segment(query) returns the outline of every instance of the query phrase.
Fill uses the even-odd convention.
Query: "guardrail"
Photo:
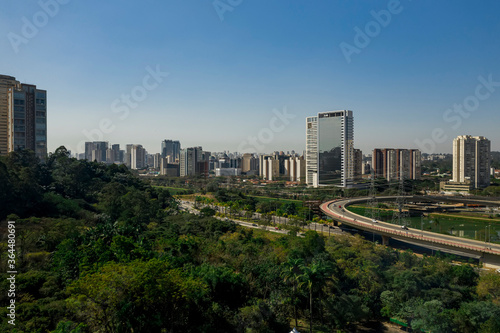
[[[488,253],[496,255],[500,255],[500,251],[484,247],[468,245],[458,242],[448,241],[433,237],[425,236],[422,234],[418,235],[412,234],[410,230],[398,231],[388,228],[373,225],[372,222],[361,222],[356,220],[356,219],[345,217],[332,211],[329,207],[332,204],[344,201],[345,200],[334,200],[319,205],[322,211],[331,216],[354,225],[358,225],[371,230],[378,231],[382,233],[389,234],[401,237],[423,241],[431,243],[439,244],[457,248],[470,250],[483,253]]]

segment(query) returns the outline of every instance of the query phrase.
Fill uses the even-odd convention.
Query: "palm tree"
[[[293,288],[292,301],[294,307],[294,311],[295,327],[298,327],[297,303],[297,293],[298,285],[300,281],[301,274],[301,269],[299,268],[303,266],[303,259],[289,259],[285,265],[285,269],[282,275],[285,283],[291,283]]]
[[[310,323],[310,332],[312,333],[313,329],[313,287],[321,289],[324,284],[329,277],[332,271],[332,267],[324,262],[320,261],[314,261],[308,266],[302,264],[300,267],[302,273],[299,277],[299,288],[306,285],[309,293],[309,301]]]

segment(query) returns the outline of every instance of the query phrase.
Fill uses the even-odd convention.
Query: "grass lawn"
[[[172,195],[177,195],[178,193],[182,193],[187,191],[189,189],[181,188],[172,187],[162,186],[152,186],[158,188],[163,188],[169,190],[169,191],[171,194]]]

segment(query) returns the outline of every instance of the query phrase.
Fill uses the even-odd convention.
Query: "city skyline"
[[[492,1],[477,3],[457,1],[452,4],[429,2],[391,1],[374,3],[284,2],[243,1],[226,11],[217,10],[212,4],[191,1],[141,4],[128,1],[94,4],[54,0],[28,4],[6,3],[0,26],[5,36],[0,42],[4,61],[0,66],[0,73],[16,77],[19,81],[34,84],[48,91],[48,150],[53,151],[62,145],[75,152],[83,153],[81,143],[87,141],[106,141],[121,144],[140,144],[150,152],[160,152],[160,141],[169,138],[181,141],[185,147],[202,145],[208,151],[231,151],[268,153],[274,151],[305,151],[304,118],[311,114],[346,109],[356,111],[356,147],[367,153],[378,147],[398,146],[419,149],[423,152],[451,153],[453,139],[459,135],[485,136],[491,139],[491,151],[500,151],[500,134],[495,128],[500,118],[500,66],[497,62],[500,46],[496,41],[500,27],[494,14],[500,5]],[[257,145],[252,144],[250,138],[258,138]]]

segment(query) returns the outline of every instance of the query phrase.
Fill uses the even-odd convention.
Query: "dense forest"
[[[113,333],[130,332],[289,332],[292,327],[301,326],[301,332],[353,331],[357,324],[369,321],[388,321],[391,317],[417,330],[437,332],[500,332],[500,275],[466,264],[458,265],[445,258],[416,256],[409,252],[398,251],[351,236],[324,237],[310,230],[302,236],[274,234],[240,227],[232,222],[184,213],[167,190],[145,184],[125,167],[74,160],[62,146],[43,163],[38,162],[31,151],[15,152],[0,159],[0,228],[2,236],[0,298],[1,332]],[[7,220],[16,222],[16,327],[8,323]]]

